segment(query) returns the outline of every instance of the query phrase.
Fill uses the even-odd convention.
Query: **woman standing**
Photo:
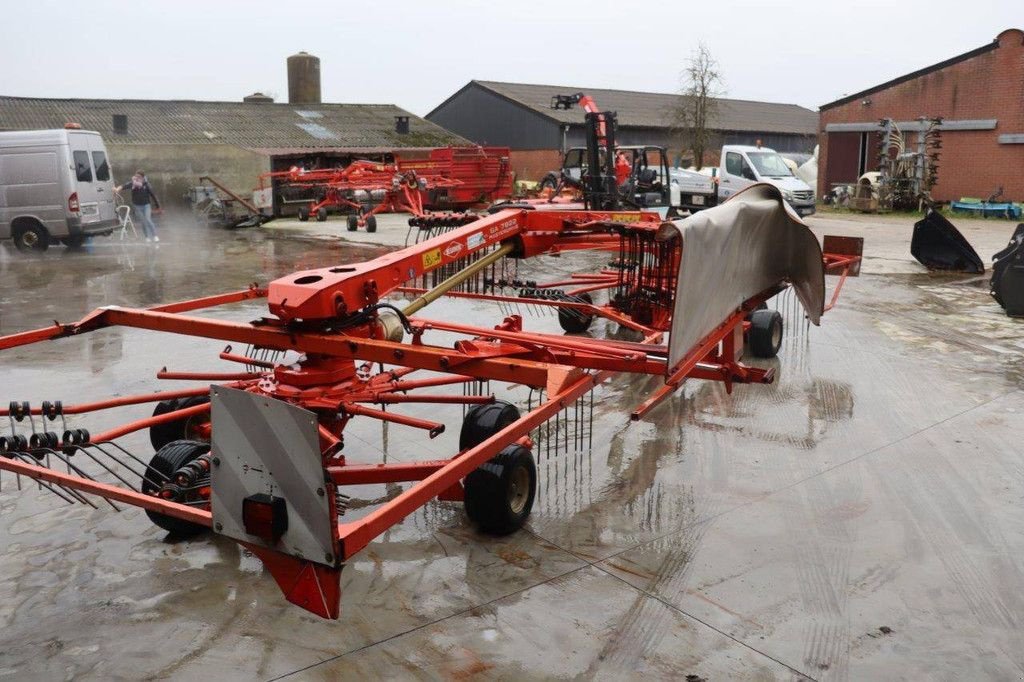
[[[147,180],[143,171],[139,169],[133,176],[131,181],[120,186],[115,186],[115,192],[131,188],[131,203],[134,211],[142,223],[146,242],[160,242],[159,238],[156,233],[156,228],[151,216],[153,208],[160,210],[159,202]]]

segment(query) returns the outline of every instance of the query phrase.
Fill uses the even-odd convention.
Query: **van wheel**
[[[45,251],[49,245],[49,236],[45,228],[41,225],[36,224],[23,227],[16,228],[13,236],[15,245],[18,250],[23,252],[30,251]]]

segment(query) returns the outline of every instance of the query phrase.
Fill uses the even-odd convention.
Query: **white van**
[[[727,145],[722,148],[719,175],[719,198],[724,200],[746,187],[758,182],[771,184],[780,189],[785,199],[801,217],[815,214],[815,199],[814,190],[792,172],[779,154],[773,150],[765,147],[738,145]]]
[[[107,151],[99,133],[73,128],[66,129],[0,132],[0,239],[12,239],[19,251],[44,250],[53,242],[60,241],[71,247],[78,247],[90,235],[109,235],[118,224],[113,197],[113,183]]]

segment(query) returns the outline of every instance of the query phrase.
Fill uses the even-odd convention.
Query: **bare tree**
[[[692,54],[686,67],[681,74],[682,86],[678,108],[673,114],[681,135],[684,149],[693,151],[695,167],[699,169],[703,167],[705,154],[711,142],[711,126],[718,111],[718,97],[724,94],[724,82],[719,69],[719,65],[705,44],[700,42],[697,50]]]

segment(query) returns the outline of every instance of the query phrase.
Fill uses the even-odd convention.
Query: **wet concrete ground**
[[[469,527],[460,505],[434,501],[370,544],[343,571],[342,620],[326,623],[286,603],[258,561],[229,541],[207,538],[172,543],[140,513],[73,507],[4,475],[0,485],[0,679],[362,679],[661,678],[684,679],[1018,679],[1024,672],[1024,392],[1024,322],[1007,319],[987,294],[983,277],[928,274],[908,259],[910,219],[821,215],[810,220],[817,232],[868,235],[864,276],[851,281],[821,328],[805,329],[786,302],[788,333],[772,386],[738,386],[730,396],[720,384],[693,382],[644,422],[629,424],[625,416],[657,382],[619,378],[595,392],[593,422],[559,424],[558,439],[582,427],[584,447],[554,447],[551,433],[538,443],[539,492],[528,528],[506,539],[484,537]],[[160,247],[103,241],[82,254],[55,249],[36,259],[0,250],[0,334],[75,318],[100,304],[145,305],[236,288],[300,268],[365,259],[380,249],[278,229],[231,232],[165,227]],[[1,399],[79,401],[146,390],[158,368],[220,370],[220,344],[119,329],[3,353]],[[457,446],[458,408],[447,433],[432,441],[412,429],[354,421],[346,451],[355,462],[448,457]],[[985,259],[1008,239],[1012,224],[965,220],[965,233]],[[443,301],[428,309],[432,317],[498,321],[502,313],[482,305]],[[392,485],[358,489],[351,515],[399,491]],[[117,422],[118,415],[103,413],[69,422],[96,431]],[[224,309],[218,316],[250,320],[263,312],[257,303]],[[578,261],[545,258],[536,267],[549,273],[577,269]],[[404,226],[385,224],[374,240],[404,241]],[[556,321],[526,312],[531,327],[555,331]],[[514,388],[499,395],[525,405],[528,393]],[[148,457],[144,435],[124,442]],[[143,407],[119,415],[144,416]]]

